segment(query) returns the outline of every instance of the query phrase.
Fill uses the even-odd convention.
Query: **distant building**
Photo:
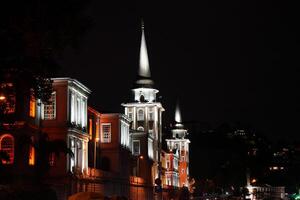
[[[162,151],[161,160],[162,158],[162,170],[163,168],[162,182],[163,188],[179,188],[179,173],[178,169],[179,161],[178,151],[176,149],[175,152],[173,151],[168,152]]]
[[[184,186],[188,187],[189,185],[188,178],[189,180],[189,148],[190,140],[186,137],[188,133],[186,129],[184,129],[184,127],[182,123],[181,118],[179,107],[178,104],[176,109],[175,116],[175,124],[172,130],[172,139],[166,139],[168,150],[170,152],[174,152],[175,150],[174,159],[176,154],[177,156],[178,154],[178,163],[179,183],[179,187],[183,187]],[[172,171],[173,171],[172,175],[171,179],[175,179],[177,178],[172,176],[176,176],[175,169],[169,168],[171,172]],[[166,173],[168,174],[165,174],[167,182],[170,175],[167,175],[170,173]]]

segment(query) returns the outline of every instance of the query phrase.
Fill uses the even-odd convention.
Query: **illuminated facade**
[[[179,160],[178,151],[175,152],[173,151],[168,152],[162,151],[161,157],[163,173],[162,178],[162,184],[164,188],[170,188],[179,187],[179,173],[178,168]]]
[[[69,171],[78,174],[85,174],[88,168],[88,146],[89,136],[87,128],[87,107],[88,95],[92,92],[77,80],[69,78],[53,78],[53,92],[49,104],[41,104],[41,126],[43,131],[48,134],[50,140],[57,139],[65,140],[69,148],[73,151],[74,157],[70,157],[69,155],[64,156],[66,159],[58,159],[54,157],[52,163],[51,173],[55,174],[57,173],[61,174]]]
[[[189,180],[189,146],[190,140],[186,138],[186,137],[188,133],[186,129],[184,127],[182,123],[181,118],[179,107],[178,104],[175,113],[175,124],[172,130],[172,139],[166,139],[168,150],[170,152],[176,152],[174,153],[178,155],[178,163],[179,183],[179,187],[183,187],[184,186],[188,187],[189,185],[188,178]],[[172,168],[168,170],[172,172]]]
[[[118,174],[117,178],[118,177],[128,178],[130,174],[131,160],[131,152],[129,126],[129,120],[127,116],[123,114],[115,113],[102,113],[100,120],[100,138],[99,142],[100,148],[100,159],[101,169],[105,171],[109,171],[113,173]]]
[[[129,103],[124,103],[125,113],[131,121],[131,137],[133,153],[136,157],[140,168],[138,176],[142,177],[150,183],[154,184],[154,180],[159,177],[160,146],[162,138],[162,113],[164,110],[161,103],[156,101],[156,95],[159,91],[153,88],[153,82],[151,79],[145,38],[144,29],[142,26],[142,32],[140,52],[139,73],[139,77],[136,82],[135,86],[132,90],[133,94],[133,101]],[[138,160],[140,155],[145,159]],[[152,165],[151,169],[149,169],[148,165]]]

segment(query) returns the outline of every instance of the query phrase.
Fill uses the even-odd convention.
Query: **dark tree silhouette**
[[[41,181],[44,176],[46,175],[50,168],[50,164],[49,159],[52,154],[54,154],[58,160],[61,153],[66,154],[67,154],[72,157],[74,157],[74,155],[71,149],[67,147],[67,145],[65,141],[60,139],[50,140],[47,134],[45,133],[40,132],[39,135],[39,140],[36,142],[32,143],[30,142],[30,146],[31,144],[36,150],[37,157],[37,161],[35,166],[36,168],[38,181]],[[27,141],[31,141],[32,140],[27,140]]]
[[[59,67],[55,60],[67,46],[76,46],[80,38],[91,24],[89,18],[85,16],[82,12],[88,3],[86,0],[67,0],[63,1],[55,0],[47,0],[43,1],[37,0],[23,1],[13,0],[6,2],[0,6],[0,73],[0,83],[8,79],[25,79],[22,84],[22,90],[28,90],[33,89],[33,94],[37,99],[41,99],[43,102],[47,102],[52,92],[52,84],[50,78],[56,75]]]

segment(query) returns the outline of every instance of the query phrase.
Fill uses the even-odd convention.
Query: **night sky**
[[[299,87],[299,75],[297,71],[299,64],[299,12],[296,6],[280,1],[254,1],[220,1],[204,0],[189,4],[183,2],[167,1],[142,3],[114,2],[107,4],[95,0],[90,3],[85,12],[93,21],[93,25],[87,32],[77,49],[67,48],[59,62],[63,66],[62,74],[79,80],[93,91],[89,101],[90,105],[102,112],[124,112],[121,103],[127,101],[138,71],[140,40],[141,35],[140,22],[143,17],[145,24],[145,32],[152,78],[162,97],[163,106],[167,109],[164,115],[166,124],[173,121],[175,104],[178,97],[181,107],[183,121],[209,122],[214,126],[227,122],[239,122],[251,125],[261,131],[270,138],[300,139],[299,125],[300,108]]]

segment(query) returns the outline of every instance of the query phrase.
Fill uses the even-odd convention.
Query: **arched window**
[[[143,109],[139,109],[138,112],[138,119],[137,120],[139,121],[143,121],[144,119],[144,113]]]
[[[144,131],[144,127],[141,126],[136,129],[139,131]]]
[[[13,136],[9,134],[6,134],[0,137],[0,150],[6,152],[8,154],[9,158],[9,160],[7,161],[2,160],[2,164],[12,164],[14,161],[14,140]]]

